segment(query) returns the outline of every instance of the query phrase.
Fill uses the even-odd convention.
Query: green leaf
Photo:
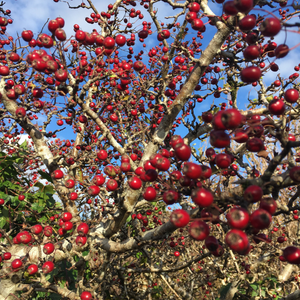
[[[186,35],[186,32],[182,30],[181,30],[178,35],[179,40],[180,39],[184,39]]]
[[[89,280],[91,276],[91,270],[89,269],[87,269],[85,273],[87,281],[88,280]]]
[[[273,281],[273,282],[277,282],[277,278],[273,277],[267,277],[267,279]]]
[[[252,291],[252,292],[251,296],[254,297],[258,295],[256,291]]]
[[[20,164],[24,161],[23,158],[18,158],[15,160],[17,164]]]
[[[26,206],[26,203],[22,201],[19,201],[18,209],[21,210]]]
[[[49,219],[45,216],[44,216],[39,219],[38,220],[39,223],[44,223]]]
[[[1,216],[0,219],[0,228],[4,228],[7,223],[9,220],[9,219],[3,216]]]
[[[53,183],[53,181],[51,177],[48,173],[42,171],[38,171],[38,172],[41,176],[42,178],[47,180],[49,182]]]
[[[40,213],[44,210],[45,206],[46,205],[42,205],[39,201],[38,203],[33,203],[31,206],[32,210],[38,211]]]
[[[147,262],[147,257],[142,257],[141,259],[141,263],[144,264],[148,263]]]
[[[72,268],[71,273],[74,278],[77,278],[78,274],[78,270],[73,269]]]
[[[42,191],[43,191],[45,186],[41,183],[40,182],[36,182],[35,185],[35,187],[37,187]]]
[[[227,284],[228,285],[222,287],[220,290],[220,294],[221,298],[225,298],[225,297],[227,293],[231,287],[232,283],[231,283]]]
[[[61,299],[61,296],[57,294],[51,293],[49,297],[50,299],[57,300]]]
[[[20,204],[20,202],[17,196],[13,197],[11,197],[10,200],[12,205],[16,206]]]
[[[46,293],[44,292],[37,292],[37,297],[34,299],[39,299],[45,297],[46,295]]]
[[[256,284],[251,284],[249,285],[253,288],[251,289],[257,290],[258,289],[258,285]]]
[[[6,182],[2,182],[2,185],[12,190],[19,190],[23,189],[18,185],[14,184],[13,183],[9,181],[4,181]],[[6,173],[5,171],[4,173]]]
[[[55,206],[55,202],[56,203],[52,195],[53,194],[46,194],[48,198],[47,199],[47,203],[48,207],[50,203],[51,206]]]
[[[89,253],[89,251],[87,250],[82,252],[82,256],[87,256]]]
[[[54,188],[52,185],[46,185],[44,188],[45,193],[47,194],[51,194],[51,195],[55,193]]]
[[[145,116],[145,122],[149,124],[151,123],[151,122],[147,116]]]
[[[214,114],[218,112],[219,111],[219,107],[215,107],[213,110],[213,112]]]
[[[25,150],[29,149],[28,148],[26,139],[20,146],[19,144],[19,147]]]
[[[111,78],[119,78],[116,74],[112,74],[108,76]]]
[[[240,292],[238,293],[245,295],[246,294],[246,290],[242,289],[238,291]]]

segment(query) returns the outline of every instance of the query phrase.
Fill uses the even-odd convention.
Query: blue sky
[[[28,29],[32,30],[36,38],[40,32],[41,28],[45,25],[43,32],[49,34],[46,22],[57,17],[63,17],[65,21],[65,25],[64,29],[68,38],[75,33],[73,29],[74,24],[79,24],[81,29],[91,33],[93,28],[99,29],[95,25],[87,24],[84,19],[93,11],[85,9],[74,9],[70,10],[65,2],[56,3],[51,0],[10,0],[5,7],[5,9],[9,8],[12,12],[13,24],[8,26],[7,32],[11,35],[15,37],[17,32],[20,35],[23,30]],[[300,63],[300,48],[297,48],[292,51],[283,59],[275,60],[279,67],[279,72],[268,72],[264,77],[265,84],[269,84],[275,81],[279,73],[283,78],[287,78],[290,74],[294,73],[294,66]],[[249,94],[252,99],[257,98],[257,93],[251,84],[239,90],[237,104],[240,109],[246,110]],[[290,32],[286,35],[285,31],[281,31],[273,40],[278,44],[287,43],[291,49],[300,41],[299,34]],[[220,98],[216,99],[209,97],[196,107],[196,115],[200,115],[205,111],[209,109],[213,101],[217,104],[224,102],[228,102],[226,94],[222,94]],[[160,22],[168,23],[163,17],[174,14],[174,11],[169,9],[168,5],[161,1],[154,6],[158,8],[158,18]],[[158,44],[156,37],[156,32],[153,35],[148,37],[146,41],[148,48],[144,49],[145,55],[143,61],[147,64],[148,58],[147,51]],[[204,39],[200,41],[203,43],[202,50],[208,44],[215,31],[214,27],[207,25],[204,35]],[[70,125],[64,125],[67,129],[57,134],[61,140],[66,139],[75,139],[75,135]],[[95,0],[98,11],[107,11],[107,6],[108,2]],[[210,2],[210,7],[216,14],[220,15],[222,11],[222,5]],[[208,140],[201,144],[198,139],[192,143],[197,150],[200,146],[210,147]],[[55,117],[48,129],[53,131],[59,128],[56,124],[57,119]],[[188,131],[180,126],[175,133],[185,135]],[[39,121],[33,121],[41,125],[47,117],[39,115]],[[195,32],[190,28],[186,38],[194,36]],[[258,9],[254,9],[252,13],[264,15],[264,12]],[[81,3],[81,0],[74,0],[69,3],[75,6]],[[137,42],[135,48],[139,50],[142,48],[141,43]],[[138,30],[142,29],[141,21],[139,19],[135,25],[139,24]],[[204,88],[196,94],[205,95]],[[142,11],[148,22],[150,20],[146,13]],[[140,9],[139,4],[135,9]],[[178,21],[183,21],[182,16]],[[153,24],[152,30],[156,30]],[[23,140],[27,138],[24,134]]]
[[[93,11],[85,9],[69,9],[67,3],[63,2],[56,3],[52,0],[33,0],[29,1],[21,0],[14,0],[6,4],[5,8],[11,9],[14,22],[9,26],[7,31],[10,35],[16,36],[17,31],[20,35],[23,29],[29,29],[33,31],[36,37],[47,20],[53,19],[59,16],[65,18],[65,25],[64,29],[69,37],[74,34],[73,27],[74,24],[79,24],[82,30],[90,32],[97,26],[89,24],[83,20]],[[292,51],[283,59],[275,60],[279,67],[279,72],[268,72],[264,77],[264,81],[269,84],[276,80],[279,73],[283,78],[287,78],[290,74],[294,72],[294,66],[300,62],[300,52],[298,47]],[[297,45],[299,41],[299,34],[289,32],[286,34],[283,30],[275,37],[274,41],[278,44],[286,42],[290,48]],[[246,101],[249,93],[251,98],[256,98],[257,94],[254,88],[250,85],[241,89],[238,94],[238,107],[245,110],[248,102]],[[158,19],[162,22],[167,23],[163,16],[174,14],[174,11],[170,10],[168,5],[162,2],[160,2],[154,6],[158,8]],[[196,111],[200,116],[203,111],[208,109],[214,99],[212,96],[197,106]],[[207,30],[204,34],[203,47],[207,44],[215,31],[212,26],[207,25]],[[158,44],[156,38],[156,34],[148,37],[146,41],[148,49]],[[99,12],[106,11],[108,2],[102,1],[94,1]],[[216,14],[221,14],[222,9],[222,5],[210,2],[211,8]],[[68,125],[68,129],[58,134],[58,136],[63,139],[71,136],[72,131]],[[216,103],[227,102],[226,94],[222,94],[221,98],[215,99]],[[252,13],[264,15],[264,11],[257,9],[253,9]],[[80,4],[81,0],[70,1],[71,5],[76,6]],[[39,125],[45,120],[45,117],[39,115]],[[142,29],[141,21],[138,20],[134,25],[141,24],[136,28]],[[52,130],[57,129],[55,118],[53,124]],[[194,32],[191,28],[187,37],[192,36]],[[137,41],[135,48],[138,49],[142,46]],[[149,17],[147,17],[147,13],[144,12],[145,20],[150,21]],[[43,32],[49,33],[46,25]],[[144,62],[147,62],[148,58],[146,54]],[[205,92],[199,91],[200,96]],[[136,9],[141,9],[138,4]],[[154,25],[151,29],[155,30]],[[179,22],[184,18],[182,16]]]

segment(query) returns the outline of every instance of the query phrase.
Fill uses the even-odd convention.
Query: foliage
[[[17,154],[9,155],[4,152],[0,152],[0,198],[5,201],[0,213],[0,229],[10,230],[14,234],[19,230],[19,226],[26,220],[26,223],[30,226],[35,224],[45,222],[49,216],[54,215],[53,211],[46,209],[55,206],[55,201],[53,198],[54,190],[52,186],[46,185],[36,180],[34,183],[30,183],[23,171],[22,166],[24,162],[23,156],[27,154],[21,151]],[[27,149],[26,142],[19,146],[25,150]],[[18,199],[19,195],[25,195],[25,199],[21,201]]]
[[[104,299],[295,299],[299,293],[297,267],[300,263],[299,186],[300,181],[299,134],[299,63],[285,68],[297,53],[299,7],[295,2],[238,0],[230,1],[163,1],[143,0],[139,2],[124,0],[109,4],[90,0],[54,1],[61,9],[62,16],[47,21],[38,34],[27,28],[12,37],[10,30],[15,14],[0,3],[0,148],[0,299]],[[79,24],[70,24],[68,15],[77,15]]]

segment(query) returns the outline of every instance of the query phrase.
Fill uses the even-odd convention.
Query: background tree
[[[78,3],[68,2],[69,13],[80,10],[85,21],[93,27],[89,32],[82,31],[79,24],[66,24],[62,16],[47,22],[38,35],[27,28],[15,36],[10,36],[9,29],[14,20],[11,11],[1,2],[0,76],[1,166],[0,202],[1,262],[0,299],[101,299],[297,299],[299,295],[297,273],[300,261],[298,209],[300,170],[298,153],[299,85],[299,64],[286,79],[282,74],[278,64],[297,51],[296,45],[290,48],[285,42],[278,46],[274,39],[277,35],[299,37],[295,33],[298,25],[299,8],[295,2],[238,0],[224,2],[192,1],[116,1],[102,11],[90,0]],[[68,36],[65,29],[72,26],[75,32]],[[278,78],[269,84],[271,71]],[[191,146],[198,139],[200,143],[199,150]],[[157,4],[165,9],[162,15],[157,9]],[[67,133],[69,139],[56,138]]]

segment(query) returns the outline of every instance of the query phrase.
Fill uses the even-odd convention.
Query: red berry
[[[69,212],[64,212],[62,216],[62,218],[64,222],[69,221],[72,219],[72,214]]]
[[[79,226],[78,224],[77,231],[79,235],[83,236],[87,234],[89,230],[89,227],[87,223],[81,223]]]
[[[104,40],[103,44],[105,48],[110,49],[114,48],[115,44],[115,40],[111,37],[106,37]]]
[[[45,226],[44,231],[44,235],[48,237],[50,237],[52,235],[53,231],[52,227],[50,226]]]
[[[31,228],[31,232],[35,234],[40,234],[43,230],[43,229],[42,225],[38,224],[35,225]]]
[[[239,12],[238,11],[235,5],[234,1],[230,0],[230,1],[225,2],[223,6],[223,10],[225,14],[229,16],[231,15],[235,15]]]
[[[52,253],[53,253],[54,249],[55,249],[53,244],[51,243],[46,243],[43,248],[43,252],[48,255]]]
[[[213,194],[209,191],[203,188],[197,188],[193,190],[191,196],[193,202],[201,207],[206,207],[210,206],[213,202],[214,198],[213,199]]]
[[[97,154],[98,159],[102,160],[106,160],[108,156],[108,155],[107,151],[102,149],[103,150],[100,150]]]
[[[201,241],[205,240],[208,235],[209,235],[210,231],[209,227],[205,222],[200,220],[196,220],[191,223],[189,229],[189,235],[196,240]]]
[[[25,195],[19,195],[18,198],[19,201],[23,201],[25,199]]]
[[[118,34],[120,35],[117,35],[115,40],[118,46],[124,46],[126,42],[126,37],[124,35]]]
[[[72,189],[75,185],[75,181],[73,179],[69,179],[65,182],[65,186],[70,189]]]
[[[196,12],[197,14],[200,10],[200,4],[196,2],[193,2],[189,4],[188,7],[189,11]]]
[[[265,198],[261,199],[259,208],[263,209],[267,211],[272,215],[276,212],[277,206],[277,205],[276,201],[272,198],[268,197],[269,198]]]
[[[250,30],[254,28],[256,24],[256,16],[254,15],[248,15],[246,16],[242,19],[239,21],[239,26],[240,30],[246,31]]]
[[[202,169],[200,165],[190,162],[186,163],[185,162],[183,169],[183,174],[187,176],[188,178],[192,179],[196,179],[201,177],[202,173]]]
[[[275,18],[267,18],[262,22],[260,26],[260,30],[263,35],[267,37],[271,37],[276,35],[280,32],[281,28],[281,24],[279,19]]]
[[[54,263],[52,261],[49,261],[45,262],[42,266],[42,270],[44,274],[47,274],[53,271],[54,267]]]
[[[213,114],[210,112],[203,112],[202,115],[202,119],[205,123],[209,123],[211,122],[213,118]]]
[[[236,8],[239,12],[248,13],[253,7],[253,0],[234,0],[234,4]]]
[[[180,252],[179,251],[175,251],[174,254],[175,257],[179,257],[180,256]]]
[[[251,203],[255,203],[261,200],[261,199],[263,195],[263,191],[260,186],[252,185],[245,189],[244,194],[244,199]]]
[[[143,194],[144,199],[148,201],[154,201],[156,198],[156,194],[157,194],[155,189],[151,186],[150,186],[146,188],[144,193]]]
[[[16,259],[12,261],[11,265],[12,269],[16,270],[21,268],[23,264],[21,260],[20,259]]]
[[[200,31],[204,25],[202,20],[197,18],[195,19],[193,19],[191,23],[191,27],[195,30]]]
[[[284,44],[282,44],[278,46],[275,50],[275,54],[276,58],[282,58],[286,56],[289,52],[289,47],[286,45]]]
[[[99,186],[95,185],[93,185],[89,187],[88,190],[88,194],[91,196],[96,196],[100,193],[100,189]]]
[[[228,134],[225,131],[221,130],[214,130],[210,132],[210,143],[213,147],[218,148],[225,148],[229,146],[230,144],[230,138]]]
[[[225,241],[226,243],[232,250],[242,254],[243,253],[249,248],[249,241],[246,233],[241,230],[237,229],[232,229],[226,234]]]
[[[52,174],[52,177],[55,179],[59,179],[63,178],[64,174],[63,173],[60,169],[55,170]]]
[[[258,152],[263,150],[264,149],[264,145],[263,141],[259,138],[253,137],[255,138],[249,139],[247,140],[246,145],[247,150],[249,150],[251,152]]]
[[[164,191],[163,197],[163,201],[168,205],[174,204],[174,203],[178,201],[179,197],[179,195],[177,191],[173,190],[169,190],[165,192]]]
[[[300,182],[300,166],[296,166],[292,168],[291,168],[289,172],[289,175],[292,180],[296,182]]]
[[[286,90],[286,91],[284,95],[285,100],[290,103],[296,103],[299,98],[299,94],[298,90],[294,89],[290,89]]]
[[[179,143],[174,147],[174,151],[176,156],[179,160],[186,161],[190,158],[191,154],[191,150],[189,146],[184,143]]]
[[[269,104],[269,110],[271,114],[278,115],[282,115],[285,111],[285,104],[283,100],[279,99],[273,99]]]
[[[250,222],[252,226],[253,227],[257,229],[264,229],[268,228],[272,220],[272,217],[266,210],[262,209],[256,209],[250,216]]]
[[[246,209],[239,207],[237,208],[232,208],[228,213],[226,216],[228,223],[228,224],[231,228],[238,229],[245,229],[248,225],[250,217]]]
[[[87,241],[87,237],[85,236],[79,236],[81,235],[77,236],[75,241],[76,245],[80,246],[81,247],[85,245]]]
[[[170,144],[173,149],[175,148],[176,144],[180,143],[184,143],[183,139],[178,135],[174,135],[174,137],[173,135],[170,141]]]
[[[248,48],[247,46],[243,52],[244,58],[249,61],[251,61],[259,57],[260,53],[258,46],[254,45],[249,45]]]
[[[33,275],[38,272],[38,266],[34,264],[31,264],[27,269],[27,271],[29,275]]]
[[[90,292],[86,291],[85,291],[81,293],[80,298],[82,300],[91,300],[92,298],[92,294]]]
[[[129,180],[129,185],[132,189],[137,190],[141,188],[142,184],[142,183],[141,179],[135,176],[133,177]]]
[[[189,216],[188,212],[182,209],[178,209],[173,211],[170,217],[170,220],[173,224],[175,226],[178,228],[184,227],[188,224],[190,220],[190,216]]]
[[[62,229],[66,231],[68,231],[72,229],[73,227],[73,223],[69,221],[65,222],[62,224]]]
[[[225,153],[219,153],[221,154],[217,154],[215,158],[215,162],[216,164],[219,168],[224,169],[228,168],[232,162],[231,157],[229,154]]]
[[[218,249],[219,243],[217,239],[213,236],[208,236],[205,240],[205,245],[208,250],[212,252],[212,251],[216,251]]]
[[[251,66],[243,69],[240,74],[241,76],[241,80],[246,83],[252,83],[258,81],[261,76],[261,72],[259,68],[255,66]]]
[[[80,42],[81,42],[85,41],[86,37],[85,31],[84,33],[82,30],[77,30],[75,36],[76,40]]]
[[[11,257],[12,256],[10,252],[5,252],[3,255],[3,259],[5,260],[9,260]]]
[[[283,255],[286,261],[287,261],[292,264],[300,264],[300,249],[294,246],[289,246],[283,250]]]

